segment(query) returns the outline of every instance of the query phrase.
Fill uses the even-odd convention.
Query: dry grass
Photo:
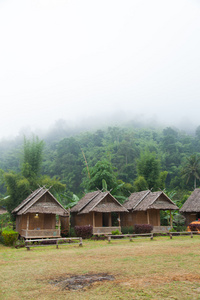
[[[84,241],[84,245],[82,248],[74,244],[62,246],[58,249],[53,246],[32,248],[29,252],[25,248],[17,249],[6,248],[0,245],[0,299],[95,299],[196,299],[200,299],[200,270],[199,266],[200,250],[200,236],[194,236],[194,238],[184,237],[175,237],[171,240],[167,237],[158,237],[152,241],[148,239],[130,241],[128,240],[113,240],[109,245],[107,241]],[[50,281],[57,278],[66,276],[66,274],[77,275],[86,274],[88,273],[108,273],[115,276],[115,280],[95,283],[90,287],[84,290],[74,291],[62,290],[50,284]]]

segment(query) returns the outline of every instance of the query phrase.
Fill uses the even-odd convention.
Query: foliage
[[[135,224],[134,229],[136,234],[150,233],[153,229],[153,226],[150,224]]]
[[[8,213],[3,213],[5,214],[1,214],[0,217],[0,230],[5,227],[9,226],[12,222],[11,221],[10,214]]]
[[[121,230],[122,234],[133,234],[134,230],[134,228],[135,227],[131,226],[124,227],[126,226],[122,227],[121,226]]]
[[[82,237],[83,239],[87,239],[92,237],[93,227],[94,226],[89,225],[86,225],[82,226],[76,226],[74,227],[75,231],[77,237]]]
[[[139,176],[134,182],[134,184],[136,192],[143,191],[148,189],[148,185],[147,182],[143,176]]]
[[[113,236],[114,235],[120,235],[120,233],[118,229],[116,230],[115,230],[111,232]]]
[[[40,173],[43,157],[42,154],[43,154],[44,142],[39,140],[39,138],[33,136],[32,140],[27,140],[24,136],[23,155],[22,162],[22,166],[21,171],[22,169],[22,175],[26,178],[33,184],[37,177]]]
[[[186,179],[186,183],[188,183],[190,179],[190,178],[194,178],[194,188],[196,188],[196,183],[197,179],[200,179],[200,156],[196,154],[194,154],[189,157],[186,158],[187,161],[186,162],[182,168],[182,176]]]
[[[6,189],[7,187],[7,195],[10,196],[6,198],[5,204],[8,211],[10,214],[15,207],[21,203],[21,201],[25,199],[30,193],[30,185],[29,181],[20,174],[17,174],[13,172],[9,172],[4,174]]]
[[[54,131],[44,137],[45,144],[34,136],[31,140],[21,138],[11,141],[0,141],[0,169],[0,196],[3,198],[10,195],[7,189],[8,185],[5,181],[4,174],[14,174],[18,176],[17,181],[27,179],[29,184],[28,191],[33,190],[43,184],[49,186],[53,185],[52,191],[58,194],[65,193],[70,197],[74,194],[81,195],[83,190],[87,189],[87,191],[105,188],[102,184],[102,180],[105,180],[108,190],[112,190],[113,195],[119,197],[118,200],[123,202],[122,196],[128,197],[130,192],[151,189],[156,190],[161,189],[176,190],[177,194],[177,199],[183,201],[183,190],[186,196],[195,186],[195,178],[191,173],[183,174],[188,162],[188,159],[195,154],[197,158],[199,157],[200,141],[199,136],[200,126],[197,127],[196,134],[189,134],[179,130],[169,127],[163,129],[157,128],[145,128],[135,122],[130,123],[122,127],[110,127],[90,132],[77,133],[75,129],[71,130],[65,126],[60,122]],[[55,178],[61,183],[65,185],[65,191],[61,188],[56,191],[55,182],[50,184],[49,180]],[[21,160],[21,166],[19,163],[19,154],[22,147]],[[198,175],[196,179],[197,188],[199,183]],[[68,203],[67,198],[62,197],[63,201]],[[190,179],[187,174],[191,174]],[[48,179],[43,177],[48,175]],[[10,197],[6,203],[12,199]],[[18,203],[15,199],[13,203]],[[124,184],[119,188],[122,183]]]
[[[115,172],[114,174],[114,169],[112,165],[109,161],[105,160],[103,160],[97,162],[94,167],[90,168],[90,174],[91,178],[85,178],[83,185],[86,189],[91,190],[102,189],[102,182],[106,182],[107,187],[109,190],[115,188],[117,185],[117,180]]]
[[[156,154],[155,153],[151,153],[148,151],[144,151],[146,152],[141,152],[140,157],[137,162],[137,168],[138,176],[140,176],[144,178],[147,184],[149,190],[153,188],[155,190],[159,188],[158,184],[160,172],[160,161],[156,158]]]
[[[11,230],[4,230],[3,232],[2,230],[3,241],[6,246],[13,246],[16,241],[17,241],[19,233],[15,231]]]

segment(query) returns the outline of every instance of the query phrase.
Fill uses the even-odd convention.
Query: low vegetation
[[[172,239],[168,237],[156,237],[152,242],[149,238],[133,239],[132,243],[128,239],[118,240],[113,240],[109,243],[105,240],[98,240],[94,241],[88,240],[84,240],[83,247],[79,247],[78,244],[60,245],[58,250],[53,246],[33,248],[29,252],[24,248],[17,249],[4,246],[0,244],[0,299],[105,299],[195,299],[199,299],[200,289],[200,270],[198,267],[198,261],[200,253],[200,235],[195,235],[192,239],[188,236],[177,236]],[[62,285],[52,284],[52,282],[60,282],[64,278],[91,278],[99,274],[104,274],[112,276],[113,280],[95,281],[81,289],[68,289],[68,284]]]

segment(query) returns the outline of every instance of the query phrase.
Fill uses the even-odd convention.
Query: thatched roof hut
[[[181,209],[180,208],[180,212],[185,212],[183,213],[192,212],[200,212],[200,188],[196,188],[192,193],[190,196],[183,205]]]
[[[200,188],[196,188],[189,197],[183,205],[180,211],[186,218],[186,223],[187,225],[192,222],[199,219],[200,217]]]
[[[129,196],[128,200],[123,204],[126,209],[133,211],[146,211],[150,209],[167,210],[177,210],[178,208],[173,202],[163,191],[152,192],[149,190],[145,190],[147,191],[144,191],[133,193]]]
[[[161,228],[158,230],[164,230],[160,225],[160,210],[170,210],[170,217],[171,215],[171,210],[178,210],[178,208],[168,196],[162,191],[152,192],[150,190],[146,190],[140,192],[132,193],[127,200],[123,205],[129,212],[129,214],[123,214],[121,217],[122,222],[122,226],[133,226],[136,224],[150,224]],[[172,220],[171,218],[170,223],[172,227]]]
[[[21,202],[12,212],[16,217],[16,229],[20,234],[22,236],[28,238],[35,237],[33,238],[43,237],[60,236],[60,222],[57,230],[56,229],[56,214],[60,221],[60,217],[69,217],[69,213],[57,200],[50,192],[49,190],[43,187],[40,187],[29,195],[26,199]]]
[[[110,233],[116,228],[121,232],[120,221],[120,212],[127,212],[127,209],[123,207],[123,205],[116,200],[109,192],[103,192],[99,190],[98,191],[87,193],[71,210],[71,222],[72,226],[81,225],[93,225],[93,233]],[[113,213],[117,213],[118,217],[118,224],[114,227]]]

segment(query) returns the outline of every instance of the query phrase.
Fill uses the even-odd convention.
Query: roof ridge
[[[48,190],[49,189],[45,189],[39,199],[35,200],[36,201],[33,203],[28,205],[24,212],[25,214],[27,210],[32,206],[34,206],[32,205],[36,203],[35,202],[37,202]],[[36,194],[36,195],[29,200],[31,200],[36,196],[40,193],[39,192],[37,193]],[[40,191],[41,191],[41,190],[40,189]]]
[[[102,199],[106,197],[109,193],[109,191],[108,193],[107,191],[105,195],[101,195],[101,196],[98,202],[95,204],[93,206],[89,211],[91,211],[94,207],[95,209],[95,205],[96,206],[100,203]],[[105,193],[105,192],[104,191],[104,193]],[[98,193],[98,195],[99,195],[99,194]]]
[[[140,204],[149,193],[151,193],[151,192],[149,189],[146,194],[137,202],[139,203],[136,203],[134,207],[131,209],[133,210]]]
[[[97,192],[90,200],[81,207],[78,211],[79,212],[87,206],[95,197],[101,193],[100,189],[99,191],[94,191]],[[87,194],[86,193],[86,195],[87,195]]]
[[[24,202],[22,201],[12,212],[12,213],[15,212],[16,209],[16,212],[23,208],[26,204],[32,200],[37,194],[38,196],[38,194],[43,188],[44,187],[40,187],[40,188],[37,189],[39,190],[33,191],[25,200],[24,198]]]

